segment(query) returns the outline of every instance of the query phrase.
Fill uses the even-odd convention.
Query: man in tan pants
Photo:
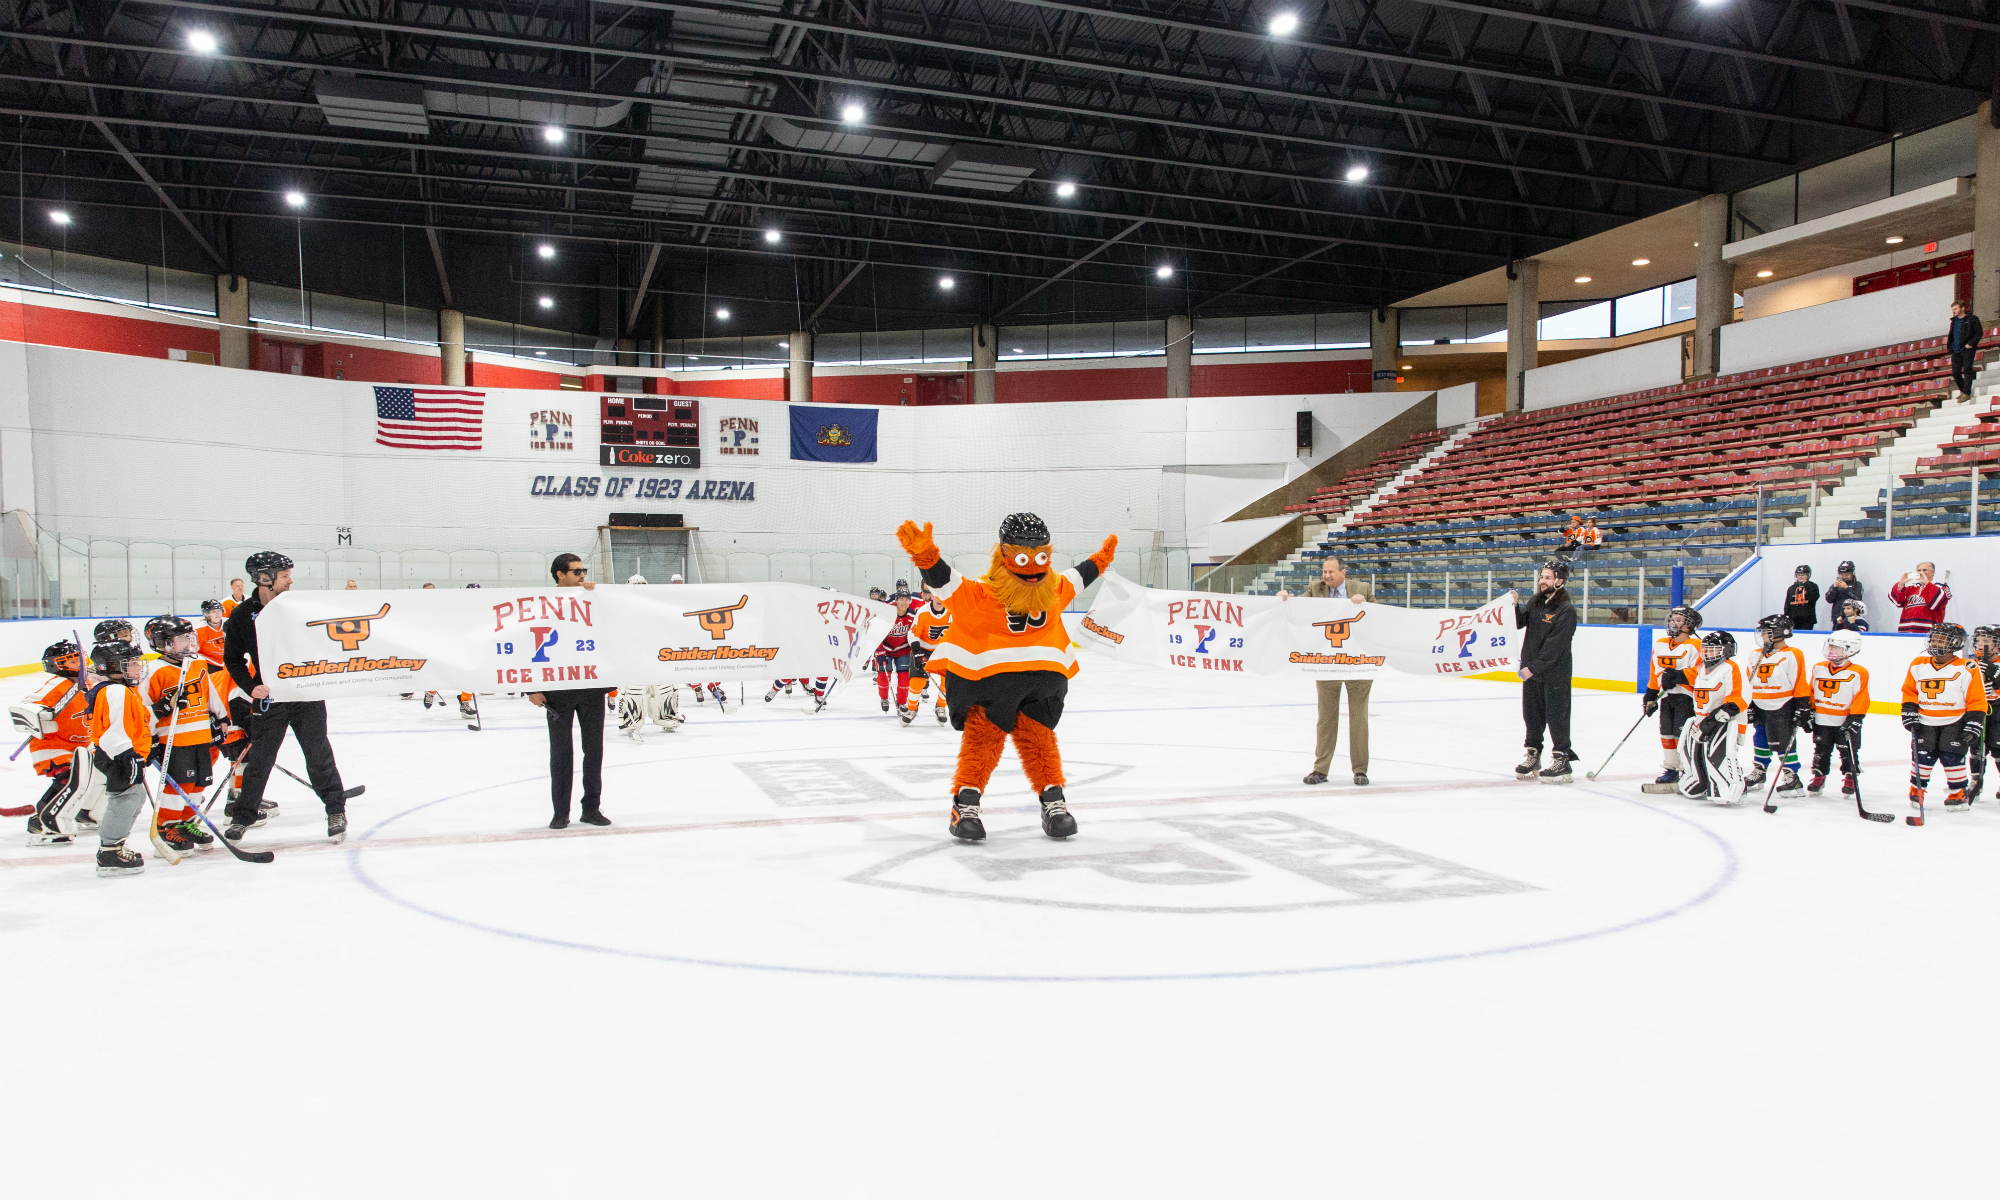
[[[1349,758],[1355,785],[1366,786],[1369,757],[1369,724],[1368,701],[1373,681],[1364,679],[1316,680],[1318,707],[1314,769],[1303,780],[1308,786],[1327,782],[1332,757],[1337,749],[1342,687],[1346,688],[1349,710],[1350,744]],[[1323,560],[1322,577],[1308,585],[1302,594],[1308,598],[1344,597],[1361,603],[1372,599],[1365,585],[1347,583],[1344,564],[1338,556],[1330,555]],[[1288,600],[1291,593],[1279,591],[1280,600]]]

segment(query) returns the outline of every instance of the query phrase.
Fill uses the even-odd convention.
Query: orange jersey
[[[148,706],[179,696],[178,708],[165,719],[155,719],[153,732],[158,739],[174,746],[199,746],[212,742],[211,715],[226,715],[227,705],[217,677],[225,675],[219,668],[196,656],[186,664],[184,685],[182,669],[163,659],[156,662],[141,689]]]
[[[1726,705],[1733,706],[1736,714],[1741,714],[1745,707],[1742,670],[1734,660],[1724,660],[1715,664],[1701,666],[1691,679],[1691,691],[1694,697],[1696,718],[1705,717]]]
[[[72,680],[60,677],[48,677],[28,698],[28,703],[41,707],[51,714],[54,730],[49,734],[32,737],[29,741],[32,767],[36,774],[49,775],[60,769],[66,769],[75,750],[90,745],[90,734],[83,691]]]
[[[928,649],[935,648],[943,639],[951,627],[952,618],[948,609],[942,600],[933,599],[915,610],[915,615],[911,630],[911,636],[916,643]]]
[[[1907,672],[1902,691],[1902,703],[1917,705],[1922,724],[1933,726],[1953,724],[1970,712],[1987,713],[1989,706],[1982,673],[1977,666],[1955,656],[1943,666],[1938,666],[1926,655],[1913,660]]]
[[[1648,689],[1669,694],[1691,694],[1686,682],[1671,688],[1663,688],[1661,675],[1668,670],[1679,670],[1685,680],[1692,680],[1701,665],[1700,641],[1692,637],[1675,637],[1663,634],[1654,644]]]
[[[955,574],[941,586],[933,584],[933,593],[943,598],[950,620],[949,629],[930,657],[932,671],[944,669],[963,678],[978,679],[1005,672],[1048,670],[1073,678],[1078,669],[1077,658],[1061,614],[1085,583],[1074,569],[1059,576],[1056,602],[1049,611],[1017,615],[1007,612],[984,581]]]
[[[239,602],[232,598],[226,598],[221,601],[225,617],[233,613]]]
[[[92,743],[106,758],[115,760],[125,751],[132,751],[141,761],[149,756],[153,747],[152,714],[137,688],[111,682],[98,688],[90,713],[89,726]]]
[[[224,630],[220,627],[212,627],[204,622],[196,626],[198,655],[219,667],[224,665]]]

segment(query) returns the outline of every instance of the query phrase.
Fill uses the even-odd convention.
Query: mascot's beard
[[[1025,573],[1032,576],[1039,573],[1039,579],[1024,578],[1014,572],[1010,559],[1017,553],[1027,553],[1032,561],[1035,554],[1049,554],[1049,547],[1015,547],[999,544],[994,547],[992,563],[984,580],[1007,612],[1019,614],[1029,614],[1049,611],[1055,607],[1059,598],[1060,575],[1051,564],[1038,569],[1031,565]]]

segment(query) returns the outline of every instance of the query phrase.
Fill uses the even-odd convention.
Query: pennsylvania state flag
[[[877,461],[877,421],[879,413],[875,407],[863,405],[828,407],[790,405],[791,459],[822,462],[869,463]]]

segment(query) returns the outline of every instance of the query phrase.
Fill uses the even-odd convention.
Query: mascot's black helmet
[[[1002,544],[1032,547],[1051,544],[1052,538],[1048,528],[1040,517],[1032,513],[1015,513],[1006,517],[1000,525],[998,539]]]

